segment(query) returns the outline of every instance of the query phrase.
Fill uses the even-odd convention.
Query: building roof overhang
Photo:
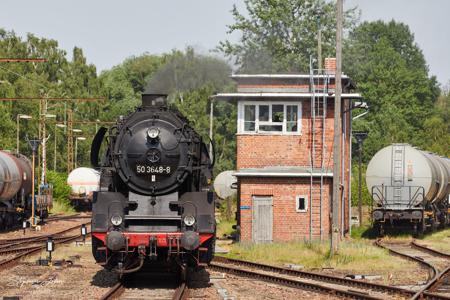
[[[227,101],[240,100],[268,100],[281,99],[279,98],[292,100],[297,99],[311,99],[312,96],[320,98],[321,97],[334,98],[336,94],[320,93],[294,93],[284,92],[261,92],[257,93],[220,93],[211,97],[217,100]],[[362,99],[362,96],[358,93],[342,93],[341,97],[345,99]]]
[[[312,176],[315,177],[333,177],[333,174],[331,170],[325,169],[324,170],[315,168],[311,170],[310,168],[304,167],[267,167],[263,168],[249,168],[241,169],[235,172],[233,176],[240,177],[292,177],[304,177],[308,178]]]
[[[316,74],[312,75],[308,74],[233,74],[230,77],[233,79],[248,78],[260,78],[264,79],[269,78],[292,79],[310,79],[311,77],[316,78],[335,78],[335,74]],[[342,73],[341,78],[344,80],[350,78],[346,75]]]

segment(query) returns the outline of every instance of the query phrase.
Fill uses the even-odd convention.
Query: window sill
[[[236,133],[237,136],[241,135],[245,136],[249,136],[253,135],[258,136],[302,136],[302,133],[286,133],[268,132],[258,132],[260,133],[252,132],[243,132],[241,133]]]

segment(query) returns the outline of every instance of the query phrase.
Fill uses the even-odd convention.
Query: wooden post
[[[331,245],[330,254],[333,255],[339,250],[340,228],[339,221],[340,195],[341,177],[340,179],[341,163],[341,100],[342,84],[341,80],[342,64],[342,40],[343,6],[343,0],[337,0],[337,13],[336,20],[337,18],[336,31],[336,63],[335,86],[334,122],[334,134],[333,157],[333,182],[332,215],[332,224]]]

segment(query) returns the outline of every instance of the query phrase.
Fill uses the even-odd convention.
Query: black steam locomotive
[[[91,151],[91,163],[101,171],[99,192],[94,193],[92,209],[92,248],[95,259],[106,268],[115,270],[122,274],[138,271],[146,262],[171,267],[184,271],[189,267],[201,267],[209,263],[213,256],[216,226],[214,214],[214,196],[210,189],[213,164],[201,136],[190,127],[187,119],[178,111],[168,107],[166,95],[154,94],[143,94],[141,107],[126,117],[120,117],[115,125],[108,130],[102,127],[95,136]],[[103,161],[99,164],[99,153],[102,142],[106,134],[108,143]]]

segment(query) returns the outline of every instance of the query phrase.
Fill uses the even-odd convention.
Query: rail
[[[381,248],[388,250],[391,254],[399,256],[418,263],[424,266],[429,270],[429,274],[428,281],[429,281],[436,277],[439,272],[435,266],[424,260],[419,257],[414,256],[403,253],[387,246],[382,243],[382,239],[377,239],[374,244]],[[411,244],[410,242],[411,247],[413,247]]]
[[[101,300],[110,300],[119,298],[126,290],[125,286],[124,285],[123,279],[121,279],[121,280],[111,287],[100,299]],[[174,291],[174,293],[172,297],[172,300],[183,300],[187,299],[189,295],[189,291],[186,283],[181,283]]]
[[[21,259],[25,257],[36,253],[40,251],[45,248],[45,245],[41,245],[39,246],[35,246],[27,248],[24,248],[19,251],[18,250],[19,254],[14,256],[14,257],[0,261],[0,271],[10,268],[18,264]],[[56,240],[54,244],[62,244],[73,241],[81,237],[81,233],[78,235],[72,236],[64,238],[60,240]],[[62,231],[63,232],[65,232],[79,228],[81,228],[82,224],[78,225]],[[89,224],[90,223],[85,223],[85,225]]]
[[[282,274],[291,275],[302,278],[311,279],[319,281],[359,288],[362,288],[392,294],[402,295],[406,297],[410,297],[414,295],[415,292],[397,287],[367,282],[359,280],[355,280],[329,275],[291,269],[285,268],[264,264],[247,261],[216,256],[214,259],[215,262],[230,263],[250,267]]]
[[[399,298],[403,298],[408,299],[414,296],[415,292],[401,288],[357,280],[353,280],[334,276],[304,271],[295,270],[241,260],[226,258],[216,256],[209,267],[213,270],[254,278],[292,287],[329,293],[340,296],[363,299],[376,299],[385,298],[385,294]],[[279,274],[274,275],[258,272],[259,270],[263,272],[271,272]],[[242,268],[242,266],[258,270],[250,270]],[[294,278],[287,278],[284,276],[291,276]],[[363,289],[357,291],[355,288]],[[311,281],[319,281],[316,283]],[[229,266],[230,264],[236,266]],[[336,286],[335,288],[331,284]]]

